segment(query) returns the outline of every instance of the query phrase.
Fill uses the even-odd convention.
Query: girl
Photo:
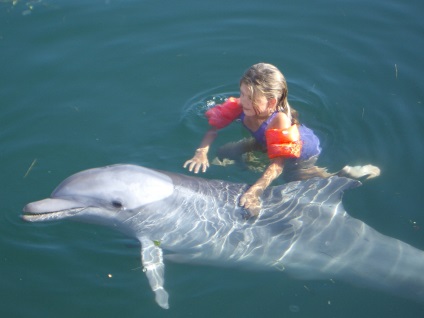
[[[264,63],[260,63],[252,66],[245,72],[240,81],[240,98],[231,97],[225,102],[207,111],[206,116],[211,126],[204,137],[193,158],[185,162],[184,167],[195,173],[206,171],[209,166],[207,155],[210,146],[216,137],[218,130],[223,128],[239,118],[254,138],[243,140],[223,146],[218,150],[219,156],[223,156],[233,158],[250,151],[266,151],[271,162],[262,175],[240,198],[240,205],[249,211],[252,216],[257,216],[260,210],[260,197],[264,190],[284,171],[284,177],[286,181],[300,180],[315,177],[327,178],[335,174],[328,173],[326,169],[314,166],[321,151],[319,140],[310,129],[299,123],[297,113],[288,103],[288,91],[286,81],[283,75],[275,66]],[[379,175],[379,168],[370,165],[360,167],[345,167],[336,174],[358,178],[366,175],[371,178]]]

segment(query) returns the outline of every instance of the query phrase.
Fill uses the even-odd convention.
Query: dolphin
[[[141,254],[143,270],[155,295],[156,302],[163,308],[169,308],[168,294],[164,287],[164,260],[223,266],[235,266],[250,269],[283,271],[300,279],[337,279],[367,287],[380,289],[420,302],[424,302],[424,252],[398,240],[379,233],[361,221],[352,217],[345,211],[341,201],[343,192],[361,185],[359,181],[335,176],[325,179],[315,178],[267,188],[262,197],[262,210],[258,217],[246,219],[246,211],[238,205],[240,195],[247,189],[248,185],[201,178],[154,170],[135,165],[122,164],[86,170],[75,174],[64,180],[53,192],[49,198],[27,204],[21,217],[28,222],[53,221],[69,218],[78,221],[100,224],[112,227],[138,239],[141,243]]]

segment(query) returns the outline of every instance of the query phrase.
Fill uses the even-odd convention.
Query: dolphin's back
[[[151,205],[149,209],[156,210],[161,209],[171,221],[165,228],[167,240],[174,252],[172,258],[176,261],[208,263],[213,262],[228,266],[244,266],[260,269],[268,269],[272,266],[277,266],[292,245],[300,240],[310,240],[316,230],[309,231],[309,224],[325,223],[342,208],[341,203],[342,192],[347,189],[358,186],[360,182],[345,178],[315,179],[272,187],[266,190],[262,197],[262,212],[258,218],[245,220],[247,212],[237,204],[241,195],[249,187],[244,184],[238,184],[216,180],[207,180],[194,177],[168,173],[175,185],[175,195],[157,204]],[[167,212],[163,211],[164,206],[173,207]],[[165,223],[162,217],[161,224]]]

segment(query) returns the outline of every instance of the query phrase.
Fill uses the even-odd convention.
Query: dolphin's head
[[[32,222],[56,220],[67,218],[73,218],[80,221],[110,225],[120,221],[123,222],[139,211],[144,205],[161,200],[173,194],[174,188],[171,178],[162,173],[142,167],[131,165],[115,165],[106,167],[87,170],[73,175],[63,181],[53,192],[49,198],[27,204],[24,208],[23,220]]]

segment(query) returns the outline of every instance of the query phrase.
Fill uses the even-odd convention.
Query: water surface
[[[207,125],[202,115],[205,108],[216,100],[237,93],[239,78],[247,67],[261,61],[273,63],[282,70],[288,81],[290,102],[300,113],[302,121],[317,132],[324,150],[319,163],[334,171],[346,164],[375,164],[383,170],[381,176],[346,194],[344,202],[349,213],[384,233],[424,250],[423,177],[422,159],[424,155],[423,63],[424,33],[422,1],[343,0],[257,1],[207,1],[121,0],[91,1],[42,0],[40,1],[0,1],[0,195],[0,251],[1,295],[0,316],[8,317],[236,317],[422,317],[422,305],[378,292],[331,281],[299,281],[277,273],[246,272],[230,269],[166,263],[166,286],[170,294],[170,311],[164,311],[155,304],[153,295],[140,268],[139,247],[137,243],[109,229],[68,222],[49,224],[26,224],[18,218],[26,202],[45,198],[62,179],[79,170],[116,163],[131,163],[183,173],[182,163],[191,157]],[[212,166],[203,177],[250,183],[260,175],[239,166]],[[217,146],[244,136],[241,126],[233,125],[221,133],[211,152],[211,159]]]

